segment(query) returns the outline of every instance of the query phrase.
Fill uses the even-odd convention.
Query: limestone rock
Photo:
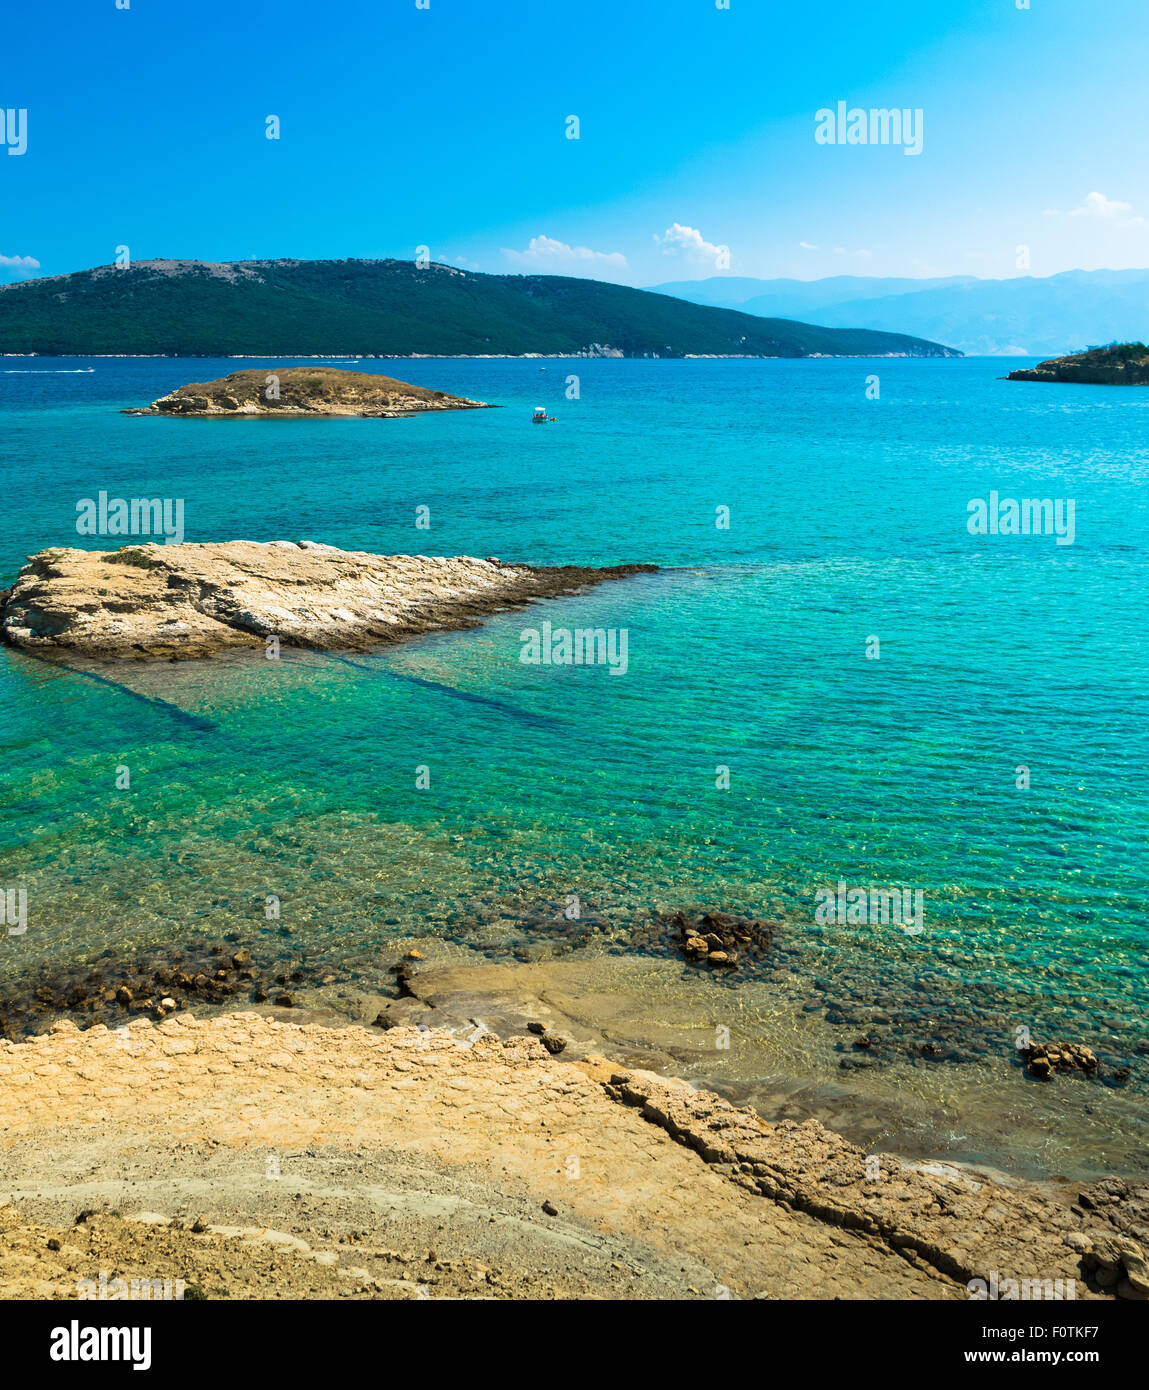
[[[8,643],[34,650],[66,650],[96,657],[200,657],[228,647],[262,647],[273,637],[283,644],[318,649],[364,650],[425,633],[473,626],[497,611],[524,606],[539,598],[575,592],[590,584],[654,570],[655,566],[631,565],[599,569],[572,567],[541,568],[463,557],[387,556],[345,551],[310,541],[232,542],[195,544],[139,544],[105,552],[53,548],[30,558],[0,608],[0,632]]]

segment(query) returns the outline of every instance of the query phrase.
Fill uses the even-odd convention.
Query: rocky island
[[[272,636],[286,644],[317,649],[364,650],[425,633],[476,626],[484,617],[546,597],[577,592],[587,586],[657,569],[651,565],[537,567],[469,557],[385,556],[343,550],[309,541],[235,542],[170,545],[150,543],[104,552],[50,548],[29,559],[11,590],[0,592],[0,634],[9,644],[46,653],[68,651],[93,657],[198,658],[226,648],[263,645]]]
[[[1149,385],[1149,348],[1141,342],[1088,349],[1086,352],[1045,361],[1030,369],[1019,369],[1008,373],[1007,380],[1053,382],[1078,384]]]
[[[273,416],[291,417],[346,416],[385,418],[408,416],[427,411],[494,408],[486,403],[416,386],[384,375],[315,366],[275,369],[245,369],[208,383],[190,383],[154,401],[149,407],[122,411],[128,415],[211,416]]]

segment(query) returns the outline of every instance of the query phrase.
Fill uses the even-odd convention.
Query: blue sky
[[[120,244],[135,258],[412,257],[425,244],[435,258],[486,271],[584,274],[639,285],[714,275],[728,246],[730,274],[759,276],[1018,274],[1016,247],[1029,246],[1031,273],[1149,265],[1149,161],[1145,74],[1149,71],[1149,1],[1013,0],[728,0],[547,0],[391,0],[132,0],[125,11],[112,0],[40,0],[23,10],[0,63],[0,107],[27,109],[27,152],[0,156],[0,275],[53,274],[109,262]],[[815,143],[816,111],[838,104],[923,110],[923,149]],[[281,139],[265,138],[267,116],[279,116]],[[565,138],[569,115],[579,116],[580,139]]]

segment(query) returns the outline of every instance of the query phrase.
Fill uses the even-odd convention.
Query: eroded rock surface
[[[262,646],[272,636],[285,644],[318,649],[364,650],[424,633],[474,626],[491,614],[607,580],[655,570],[656,566],[630,565],[598,569],[577,567],[540,568],[467,557],[387,556],[345,551],[308,541],[235,542],[171,545],[148,543],[105,552],[53,548],[30,558],[10,592],[0,595],[0,630],[8,643],[33,650],[64,650],[97,657],[200,657],[227,647]]]
[[[968,1299],[970,1279],[1075,1280],[1074,1297],[1144,1297],[1145,1192],[1125,1182],[1022,1184],[944,1165],[904,1166],[896,1157],[868,1155],[817,1123],[771,1125],[707,1092],[591,1057],[568,1063],[536,1037],[455,1036],[437,1028],[326,1028],[242,1012],[201,1021],[186,1013],[113,1031],[99,1024],[82,1033],[66,1020],[27,1042],[0,1042],[0,1149],[11,1211],[0,1246],[0,1285],[25,1285],[38,1296],[74,1297],[75,1277],[90,1261],[57,1225],[59,1268],[31,1259],[44,1222],[72,1220],[90,1205],[153,1221],[183,1220],[206,1242],[274,1224],[285,1251],[354,1247],[354,1286],[394,1288],[395,1296],[411,1296],[455,1266],[445,1292],[522,1298],[525,1280],[550,1296]],[[253,1291],[238,1273],[229,1296],[275,1296],[266,1283]],[[278,1279],[309,1285],[285,1256]],[[415,1256],[419,1273],[397,1268]]]

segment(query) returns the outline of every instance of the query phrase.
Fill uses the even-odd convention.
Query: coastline
[[[600,1054],[616,1065],[681,1079],[751,1110],[768,1123],[815,1121],[869,1152],[894,1151],[911,1161],[1008,1172],[1013,1180],[1041,1183],[1056,1175],[1083,1183],[1114,1177],[1136,1183],[1144,1179],[1136,1118],[1139,1092],[1112,1081],[1111,1055],[1093,1075],[1077,1070],[1036,1081],[1010,1040],[989,1033],[982,1048],[955,1051],[945,1039],[965,1032],[960,1020],[947,1020],[931,1046],[904,1050],[859,1033],[867,1024],[838,1017],[839,1000],[824,1010],[797,942],[773,946],[761,970],[731,971],[652,946],[649,931],[637,924],[605,948],[580,940],[584,923],[564,923],[549,933],[542,922],[514,952],[484,943],[481,928],[452,941],[418,930],[341,953],[272,926],[211,937],[84,953],[77,959],[11,972],[0,983],[0,1036],[16,1043],[47,1031],[58,1022],[122,1031],[142,1018],[157,1023],[190,1009],[200,1017],[248,1008],[322,1026],[447,1030],[461,1040],[484,1031],[505,1040],[535,1030],[567,1060]],[[1089,1139],[1090,1116],[1106,1116],[1109,1144]]]
[[[836,354],[814,353],[795,355],[761,354],[697,354],[687,353],[664,356],[586,352],[553,354],[534,352],[515,354],[362,354],[335,352],[320,354],[273,353],[269,354],[203,354],[59,353],[0,353],[0,358],[46,359],[73,358],[116,360],[189,360],[282,361],[287,360],[342,361],[427,361],[610,360],[658,361],[688,360],[719,361],[887,360],[938,361],[964,360],[953,354],[922,356],[904,352],[898,353]]]
[[[0,1108],[12,1206],[0,1207],[0,1260],[13,1293],[69,1299],[90,1262],[82,1244],[94,1231],[126,1240],[132,1221],[226,1261],[265,1260],[269,1243],[281,1257],[278,1282],[313,1285],[311,1296],[329,1297],[341,1281],[354,1297],[436,1297],[469,1282],[491,1297],[630,1297],[639,1279],[645,1297],[968,1299],[971,1279],[1075,1281],[1075,1298],[1149,1296],[1137,1243],[1127,1234],[1146,1218],[1147,1189],[1119,1182],[1026,1184],[944,1165],[904,1165],[894,1155],[868,1155],[817,1123],[770,1125],[706,1092],[592,1055],[568,1061],[535,1036],[461,1038],[443,1029],[328,1027],[245,1011],[202,1020],[187,1012],[113,1031],[99,1024],[82,1033],[67,1021],[24,1043],[0,1042]],[[56,1257],[31,1267],[20,1256],[21,1237],[48,1224],[58,1229]],[[230,1297],[276,1295],[265,1285],[227,1289]]]
[[[750,1091],[754,1090],[754,1079],[747,1080],[745,1072],[733,1074],[728,1084],[710,1080],[717,1076],[717,1069],[708,1070],[710,1061],[713,1061],[713,1026],[732,1013],[735,1008],[743,1008],[732,996],[736,991],[722,991],[721,984],[715,979],[709,991],[715,1008],[707,1009],[702,992],[695,990],[695,1004],[703,1004],[696,1018],[697,1033],[706,1034],[709,1031],[710,1037],[670,1040],[665,1048],[657,1035],[649,1042],[649,1062],[640,1058],[633,1062],[619,1056],[625,1052],[637,1053],[648,1046],[644,1040],[634,1041],[634,1034],[641,1030],[636,1022],[634,1029],[622,1028],[616,1011],[613,1018],[606,1012],[596,1012],[597,999],[588,999],[588,993],[594,989],[590,980],[592,969],[598,975],[603,994],[618,987],[611,978],[609,965],[605,971],[586,959],[586,979],[578,989],[574,987],[574,981],[565,979],[559,969],[550,969],[546,962],[540,962],[538,975],[544,982],[533,988],[538,999],[542,990],[550,990],[550,998],[559,999],[559,994],[564,995],[563,1008],[554,1010],[554,1019],[556,1019],[557,1026],[567,1029],[568,1016],[580,1015],[589,1020],[585,1030],[611,1034],[611,1048],[596,1047],[592,1055],[609,1055],[618,1070],[628,1066],[654,1071],[664,1078],[677,1075],[704,1087],[711,1083],[725,1099],[735,1099],[736,1104],[742,1104],[742,1097],[749,1097]],[[171,876],[172,892],[168,897],[183,894],[183,903],[193,903],[193,914],[205,918],[208,915],[208,903],[213,917],[210,927],[205,921],[200,930],[226,931],[233,926],[232,913],[247,913],[251,919],[251,901],[243,894],[254,884],[258,890],[264,882],[257,865],[254,871],[247,855],[266,852],[271,840],[264,827],[264,816],[267,817],[268,822],[273,818],[268,813],[263,812],[261,807],[259,816],[250,818],[254,828],[240,838],[231,827],[221,829],[217,819],[210,826],[203,826],[203,844],[209,849],[208,841],[212,836],[221,845],[220,859],[208,859],[196,865],[196,851],[199,851],[200,845],[196,845],[195,849],[179,842],[179,819],[185,813],[186,806],[173,797],[171,806],[165,805],[162,796],[154,794],[154,787],[148,787],[149,801],[144,802],[142,797],[138,808],[129,805],[129,815],[139,816],[140,827],[144,824],[144,817],[154,816],[147,828],[159,824],[157,839],[167,852],[167,867],[162,872]],[[317,897],[323,899],[321,917],[317,917],[313,913],[314,922],[321,922],[322,930],[317,928],[313,935],[307,934],[307,926],[302,930],[297,927],[297,942],[312,942],[322,955],[330,929],[337,921],[341,927],[358,909],[365,922],[370,922],[375,931],[386,936],[390,934],[390,913],[397,912],[391,901],[384,907],[382,893],[373,898],[366,892],[358,891],[367,881],[361,865],[375,865],[382,857],[350,855],[342,877],[339,876],[341,867],[334,856],[355,843],[350,836],[347,820],[314,821],[315,833],[311,836],[306,845],[301,845],[299,841],[289,841],[291,857],[301,863],[314,862],[319,867],[315,879],[326,878],[321,888],[317,888]],[[869,1035],[874,1019],[854,1019],[853,1014],[861,1009],[844,1010],[842,1022],[837,1025],[843,1030],[838,1034],[839,1040],[841,1040],[842,1052],[840,1053],[843,1067],[846,1062],[852,1063],[852,1068],[841,1073],[842,1087],[837,1096],[830,1094],[825,1082],[825,1068],[815,1075],[813,1071],[805,1074],[796,1069],[784,1073],[776,1058],[789,1048],[789,1055],[795,1055],[800,1043],[811,1036],[811,1032],[797,1033],[791,1029],[789,1016],[779,1017],[777,1014],[765,1013],[768,1030],[767,1047],[761,1051],[758,1078],[761,1082],[759,1090],[766,1090],[766,1080],[773,1084],[777,1081],[776,1092],[797,1084],[802,1090],[796,1091],[793,1102],[789,1102],[789,1097],[784,1097],[793,1116],[815,1107],[831,1111],[836,1104],[845,1112],[846,1100],[841,1098],[846,1090],[853,1090],[855,1080],[860,1087],[866,1087],[881,1073],[881,1062],[875,1057],[880,1048],[856,1049],[853,1038],[863,1036],[863,1034]],[[1107,1127],[1112,1126],[1115,1131],[1122,1112],[1116,1108],[1118,1103],[1128,1105],[1133,1096],[1093,1089],[1094,1082],[1083,1077],[1058,1080],[1043,1089],[1025,1080],[1017,1073],[1017,1109],[1011,1117],[1007,1137],[1002,1142],[1024,1151],[1025,1145],[1030,1143],[1034,1127],[1034,1113],[1027,1107],[1027,1098],[1073,1099],[1075,1105],[1082,1101],[1072,1119],[1077,1120],[1081,1112],[1084,1111],[1088,1115],[1095,1113],[1097,1120],[1083,1120],[1082,1129],[1071,1140],[1067,1140],[1066,1147],[1083,1137],[1089,1143],[1089,1129],[1098,1141],[1107,1138]],[[368,802],[368,796],[375,799],[368,819],[373,822],[352,830],[363,830],[364,838],[374,837],[382,844],[382,837],[379,835],[379,824],[382,820],[400,827],[399,834],[396,834],[395,841],[406,840],[404,849],[411,849],[417,856],[424,856],[422,842],[432,837],[435,853],[427,852],[424,862],[427,863],[427,881],[445,892],[453,884],[454,859],[450,858],[454,853],[452,832],[463,824],[463,819],[456,815],[456,808],[443,798],[443,804],[453,813],[439,818],[442,824],[436,824],[436,816],[423,814],[421,810],[415,814],[427,821],[429,835],[423,835],[424,823],[418,823],[418,834],[412,833],[407,825],[408,809],[396,798],[392,803],[383,797],[374,781],[366,781],[362,801]],[[267,671],[258,641],[252,641],[247,651],[236,651],[231,660],[221,659],[218,665],[222,670],[204,673],[204,689],[196,690],[196,670],[181,670],[164,664],[124,673],[124,682],[122,682],[122,689],[135,681],[145,689],[160,691],[163,696],[172,696],[172,710],[186,703],[189,709],[203,710],[217,717],[218,709],[213,708],[215,696],[222,695],[226,701],[239,701],[239,692],[243,690],[238,680],[234,691],[224,691],[224,682],[221,679],[233,667],[238,671],[254,670]],[[916,1036],[942,1038],[942,1041],[953,1041],[956,1038],[954,1045],[960,1044],[961,1047],[966,1047],[970,1039],[957,1037],[965,1027],[959,1013],[969,1006],[959,990],[960,970],[952,970],[949,981],[939,981],[937,971],[945,968],[945,962],[952,963],[948,952],[948,941],[943,936],[941,942],[936,941],[931,966],[931,984],[918,1002],[918,1012],[931,1013],[935,1001],[946,1001],[941,1026],[935,1033],[924,1031]],[[89,924],[98,924],[103,904],[99,908],[93,908],[89,917],[80,907],[72,908],[71,903],[80,896],[68,889],[68,883],[82,884],[84,892],[89,882],[78,875],[86,872],[80,860],[72,860],[71,863],[59,863],[47,871],[40,870],[40,876],[32,879],[32,887],[44,882],[46,889],[40,901],[51,913],[51,922],[58,923],[68,919],[68,913],[76,910],[76,922],[84,922],[81,935],[89,930]],[[447,662],[445,655],[446,644],[429,644],[431,655],[415,660],[410,669],[427,684],[427,676],[439,681],[435,688],[441,694],[451,682],[463,686],[469,695],[489,688],[487,683],[492,666],[486,663],[475,664],[474,681],[459,681],[457,664]],[[949,1100],[960,1097],[961,1099],[975,1097],[975,1087],[970,1081],[976,1071],[973,1066],[949,1066],[944,1062],[931,1063],[931,1065],[924,1065],[923,1068],[918,1069],[917,1072],[906,1073],[912,1080],[928,1075],[931,1082],[936,1080],[940,1092],[942,1087],[949,1087]],[[154,887],[159,874],[151,872],[151,864],[129,865],[125,860],[124,866],[122,866],[122,873],[117,869],[117,876],[107,884],[110,901],[123,896],[125,884],[135,889],[135,883],[129,883],[129,869],[135,869],[136,883],[140,885],[140,902],[143,902],[143,895]],[[250,1225],[251,1219],[261,1220],[263,1223],[276,1227],[276,1222],[271,1211],[264,1211],[264,1209],[256,1209],[256,1201],[245,1214],[239,1206],[233,1212],[216,1213],[212,1225],[241,1226]],[[1098,1041],[1098,1033],[1093,1033],[1092,1029],[1104,1031],[1098,1015],[1090,1022],[1082,1023],[1080,1019],[1066,1025],[1065,1037],[1098,1047],[1099,1051],[1107,1051],[1107,1048],[1103,1048],[1103,1045]],[[671,899],[671,901],[734,903],[745,910],[747,902],[766,903],[769,895],[759,892],[737,899],[721,893],[705,899],[700,892],[691,892],[688,899]],[[1034,1019],[1034,1017],[1041,1019],[1042,1038],[1061,1037],[1060,1022],[1042,1013],[1015,1011],[1001,1011],[1000,1016],[1008,1019]],[[170,917],[187,911],[183,906],[176,906],[175,913],[166,912],[167,903],[156,901],[149,903],[148,911],[151,919],[147,922],[147,930],[164,930],[157,923],[167,923]],[[522,740],[522,749],[527,753],[528,758],[535,759],[534,766],[539,783],[546,780],[546,771],[550,763],[539,762],[539,749],[545,742],[553,742],[553,739]],[[768,769],[756,769],[756,767],[739,769],[739,791],[745,791],[749,778],[742,780],[745,777],[747,773],[754,777],[754,785],[763,795],[769,795],[763,788],[771,788],[770,776],[767,776]],[[859,996],[843,988],[842,977],[835,973],[831,989],[822,1001],[825,1006],[845,1001],[855,1005]],[[493,1015],[489,1012],[492,995],[486,987],[479,987],[478,980],[473,981],[476,1001],[472,1011],[485,1020],[493,1023]],[[85,763],[78,762],[79,776],[75,778],[82,796],[90,796],[89,783],[104,775],[104,767],[95,767],[93,777]],[[763,858],[774,851],[777,841],[768,832],[770,827],[763,828],[759,823],[754,823],[756,841],[762,849]],[[307,988],[301,988],[299,997],[307,999],[307,1004],[285,1015],[276,1015],[281,1020],[291,1020],[296,1014],[306,1019],[311,1016],[312,1006]],[[661,903],[665,900],[657,894],[657,873],[650,873],[650,880],[654,880],[654,895],[645,876],[639,888],[647,902]],[[1007,1065],[1006,1058],[1009,1058],[1011,1066],[1016,1059],[1011,1058],[1009,1037],[1007,1037],[1007,1030],[1002,1030],[999,1039],[998,1061],[1003,1068]],[[230,853],[237,859],[243,854],[242,872],[237,871],[230,877],[222,871],[220,860]],[[355,905],[343,912],[343,903],[338,900],[344,883],[356,885]],[[1063,1169],[1057,1162],[1041,1163],[1035,1147],[1035,1168],[1047,1173],[1059,1173],[1068,1170],[1068,1172],[1074,1173],[1080,1179],[1077,1169]],[[585,535],[563,543],[569,554],[593,553],[587,548]],[[882,987],[890,986],[894,1004],[904,1004],[903,981],[882,980]],[[298,892],[301,885],[298,877],[277,881],[272,876],[270,886],[278,891],[285,887]],[[51,696],[60,691],[60,695],[57,695],[59,699],[67,682],[62,673],[56,687],[49,687],[43,708],[54,709]],[[510,652],[510,662],[514,662],[514,642],[504,642],[505,631],[496,639],[501,658]],[[851,1128],[843,1126],[848,1140],[858,1145],[869,1156],[874,1145],[867,1145]],[[621,546],[617,538],[611,538],[611,547],[606,557],[627,556],[629,554],[624,542]],[[680,672],[674,683],[678,685],[679,693],[688,701],[692,694],[692,682],[681,678]],[[712,826],[705,826],[708,835],[715,826],[720,834],[725,810],[718,802]],[[311,830],[310,807],[302,804],[296,814],[300,824]],[[305,789],[309,780],[318,783],[310,766],[304,765],[297,782]],[[418,977],[412,982],[414,990],[423,994],[432,991],[435,984],[430,978],[421,983]],[[13,651],[13,666],[25,672],[39,664],[20,659]],[[307,858],[325,844],[335,846],[329,859],[318,855],[313,861]],[[493,840],[481,842],[474,850],[475,859],[481,859],[483,853],[492,851]],[[482,537],[491,547],[505,554],[501,537]],[[963,1173],[974,1173],[974,1180],[978,1180],[978,1171],[949,1158],[948,1161]],[[352,820],[354,819],[354,814],[361,808],[355,793],[346,796],[345,801],[352,808]],[[308,657],[306,670],[313,674],[320,668],[318,656]],[[545,702],[522,701],[531,713],[545,709]],[[838,1055],[817,1059],[823,1065],[839,1068]],[[1001,908],[1002,921],[1017,920],[1013,908]],[[72,935],[71,941],[65,940],[63,950],[75,952],[79,939]],[[698,682],[705,687],[702,698],[710,698],[713,695],[713,682]],[[1042,1112],[1054,1130],[1060,1121],[1051,1111]],[[654,992],[644,1001],[647,1009],[654,1009],[659,998]],[[905,1155],[906,1152],[914,1153],[889,1140],[889,1150]],[[1057,991],[1057,998],[1077,998],[1071,988]],[[340,1010],[333,1005],[327,1022],[335,1024],[336,1022],[346,1024],[346,1019],[336,1020],[334,1015]],[[953,1104],[949,1114],[959,1113],[961,1121],[966,1118],[966,1112],[964,1112],[963,1106]],[[414,1001],[396,1001],[411,1013],[422,1012],[415,1009]],[[1136,1176],[1141,1176],[1141,1170],[1114,1165],[1114,1169],[1125,1173],[1136,1173]],[[195,749],[195,756],[207,756],[207,740]],[[40,680],[39,674],[21,677],[30,687]],[[539,801],[539,821],[545,820],[547,802]],[[1128,1061],[1125,1056],[1114,1056],[1108,1064],[1115,1069],[1118,1063]],[[207,534],[243,534],[243,527],[238,530],[218,530]],[[722,739],[710,739],[718,749],[722,749],[722,752],[716,753],[716,756],[725,756]],[[593,733],[596,724],[585,722],[579,731]],[[254,903],[257,918],[264,912],[257,894]],[[363,748],[372,751],[376,746],[370,737],[364,739]],[[421,940],[416,943],[429,957],[432,953],[426,942]],[[849,981],[864,993],[867,980]],[[618,927],[618,941],[630,924],[614,923]],[[632,785],[621,781],[622,794],[631,794]],[[417,916],[422,905],[422,899],[415,898],[415,909],[413,915]],[[315,999],[315,1013],[322,1012],[322,998]],[[276,807],[276,820],[291,814]],[[403,548],[403,537],[392,542],[393,549]],[[238,806],[245,806],[257,798],[238,799]],[[869,1064],[870,1069],[854,1073],[853,1067]],[[300,662],[300,674],[295,678],[304,684],[303,662]],[[768,681],[760,681],[760,689],[774,689]],[[643,587],[643,598],[648,598],[653,585]],[[557,893],[571,884],[552,884]],[[676,889],[679,881],[667,875],[666,884],[674,884]],[[529,923],[522,934],[531,934],[536,928]],[[428,1250],[435,1248],[432,1240],[433,1230],[428,1237]],[[572,877],[572,883],[584,888],[584,881]],[[868,997],[877,1009],[877,997],[872,992]],[[490,940],[496,940],[495,926],[490,927]],[[30,932],[25,944],[32,948],[33,934]],[[332,892],[331,890],[332,878],[339,887],[339,892]],[[886,998],[881,999],[882,1009],[892,1003]],[[826,1128],[834,1132],[839,1127],[827,1122]],[[822,861],[837,866],[839,861],[831,858]],[[203,886],[210,883],[210,894],[203,894]],[[360,1020],[369,1024],[374,1021],[374,1015]],[[746,374],[756,377],[762,375],[756,369]],[[910,943],[899,940],[896,945],[899,949]],[[219,721],[229,731],[226,716]],[[609,904],[604,908],[604,915],[611,916]],[[232,1237],[217,1236],[223,1244]],[[324,681],[316,680],[317,688],[324,688]],[[669,988],[660,976],[660,988]],[[807,884],[804,884],[804,880],[799,885],[803,895]],[[996,1003],[996,986],[990,991]],[[642,1284],[635,1285],[638,1294],[642,1293]],[[131,746],[129,739],[121,739],[125,746]],[[789,1034],[782,1048],[782,1034]],[[849,368],[839,368],[843,374],[849,374]],[[474,638],[477,646],[483,641],[482,637]],[[445,748],[445,752],[457,753],[457,749]],[[1060,984],[1064,977],[1060,976],[1052,983]],[[561,915],[559,908],[554,909],[556,919]],[[666,972],[666,981],[672,979],[670,970]],[[470,639],[457,645],[470,646]],[[574,778],[575,785],[582,787],[578,777]],[[185,872],[185,865],[192,866],[192,872]],[[534,377],[522,377],[524,381],[534,381]],[[282,873],[277,865],[271,873]],[[89,949],[86,941],[78,949]],[[442,980],[439,981],[440,990],[446,990]],[[1066,1106],[1066,1118],[1070,1118],[1070,1108]],[[530,845],[525,853],[521,856],[528,859]],[[645,1014],[637,1021],[646,1024]],[[483,555],[485,549],[477,549],[477,555]],[[345,672],[349,667],[345,666],[335,668]],[[500,689],[499,695],[507,695],[506,689]],[[156,771],[168,771],[162,764]],[[517,947],[511,945],[511,954],[517,952]],[[621,989],[614,998],[622,999]],[[44,680],[54,680],[56,673],[51,677],[44,677]],[[807,1001],[813,1001],[814,995],[807,995]],[[643,694],[649,695],[649,689],[642,688]],[[688,717],[684,714],[684,725],[689,723]],[[440,631],[442,628],[429,628],[428,631]],[[849,799],[843,798],[843,805],[848,805]],[[399,851],[396,849],[396,862],[399,862]],[[984,999],[978,998],[978,1005],[984,1004]],[[709,1048],[709,1052],[703,1056],[703,1048]],[[50,1177],[46,1177],[46,1186],[50,1186]],[[677,584],[677,577],[667,577]],[[397,674],[407,679],[407,672]],[[406,749],[399,749],[405,759]],[[220,805],[225,805],[225,797],[220,799]],[[458,983],[458,990],[463,990],[463,983]],[[577,1048],[570,1047],[567,1052],[577,1051]],[[142,434],[155,434],[151,431],[142,431]],[[483,730],[483,737],[489,734],[489,730]],[[480,827],[481,821],[470,821]],[[747,999],[747,1005],[753,1005],[752,999]],[[39,663],[40,669],[47,670],[47,667]],[[434,959],[427,963],[438,966]],[[415,655],[418,655],[418,645],[414,647]],[[828,747],[832,739],[824,739]],[[692,1048],[696,1056],[688,1056]],[[190,1241],[194,1233],[186,1233]],[[430,923],[427,930],[436,930]],[[675,1014],[675,1023],[682,1017]],[[546,455],[540,455],[540,459],[546,461]],[[510,627],[513,620],[507,620],[507,626]],[[408,710],[408,714],[423,713]],[[388,847],[388,859],[393,851]],[[59,1233],[49,1238],[61,1238]],[[559,553],[559,559],[563,559],[564,552]],[[617,866],[609,866],[613,873]],[[758,905],[754,910],[765,910]],[[160,547],[160,556],[166,552]],[[606,602],[615,602],[613,596]],[[605,682],[613,688],[614,682]],[[901,1022],[895,1014],[895,1023]],[[948,1008],[951,1000],[953,1012]],[[228,898],[231,897],[231,906],[228,906]],[[927,884],[932,883],[932,878],[928,878]],[[479,995],[482,995],[482,1002],[478,1002]],[[327,987],[335,993],[335,987]],[[222,902],[224,909],[216,904]],[[950,1087],[950,1079],[953,1079],[953,1086]],[[278,525],[274,529],[282,532]],[[443,700],[451,696],[442,695]],[[351,709],[352,717],[357,713]],[[18,874],[22,866],[19,866],[16,871]],[[514,374],[520,375],[514,367]],[[670,557],[672,564],[676,557]],[[360,666],[367,667],[367,661]],[[288,687],[288,680],[282,684]],[[286,855],[283,855],[283,862],[286,862]],[[140,920],[143,920],[143,913],[140,913]],[[663,1016],[670,1016],[669,1010]],[[671,374],[681,378],[681,374]],[[748,1071],[750,1063],[745,1063]],[[438,709],[436,705],[431,714],[435,713],[435,709]],[[570,1005],[570,1012],[567,1011],[567,1005]],[[140,752],[140,758],[143,758],[143,752]],[[957,1145],[954,1145],[954,1151],[957,1151]],[[977,1150],[971,1150],[977,1156]],[[517,699],[518,692],[515,692],[515,699]],[[193,788],[193,791],[199,790],[199,788]],[[35,899],[33,899],[33,906],[35,906]],[[502,903],[500,903],[500,910],[502,910]],[[406,926],[406,919],[404,919],[404,926]],[[941,965],[939,965],[939,958],[941,958]],[[478,541],[475,541],[475,545],[478,545]],[[0,1197],[3,1197],[3,1193],[0,1193]]]

